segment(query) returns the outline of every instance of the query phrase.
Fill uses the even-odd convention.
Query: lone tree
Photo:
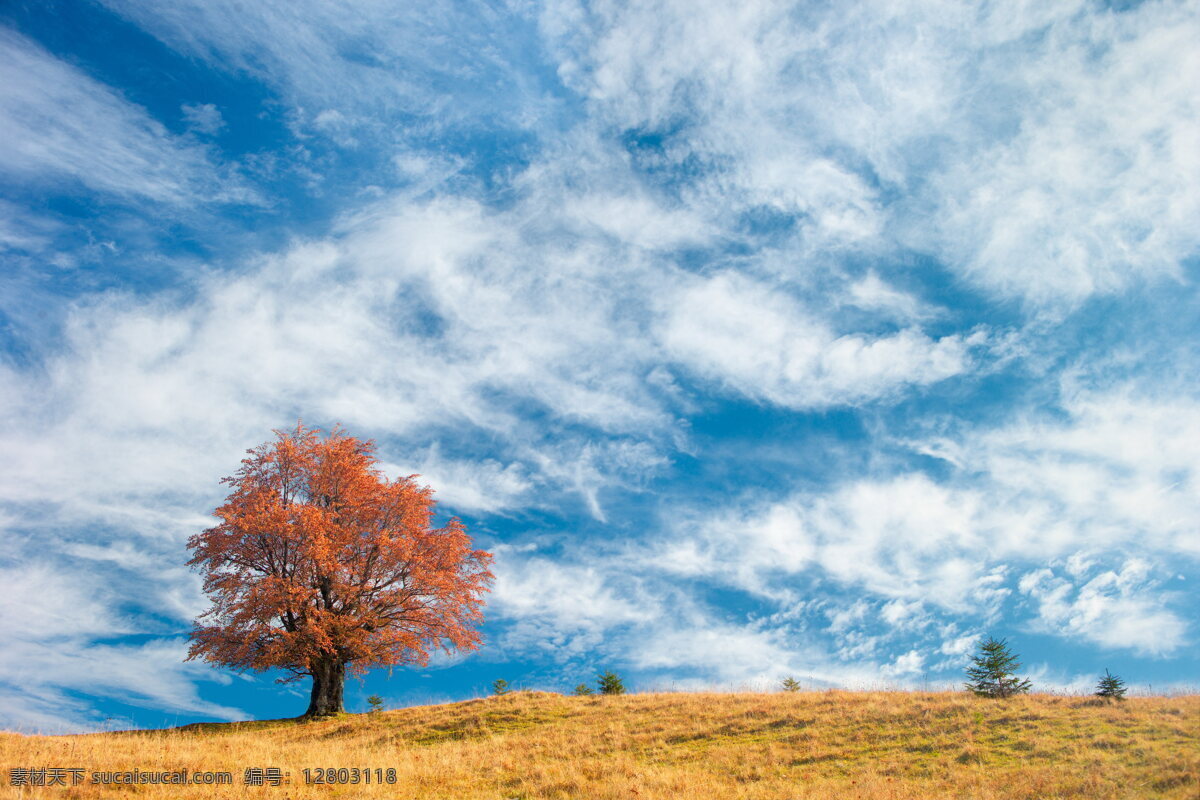
[[[1125,685],[1125,681],[1119,677],[1111,674],[1106,668],[1104,676],[1100,678],[1095,693],[1097,697],[1109,698],[1120,700],[1124,699],[1127,690]]]
[[[312,677],[311,699],[305,718],[341,713],[345,673],[360,674],[375,666],[426,665],[432,651],[474,650],[479,646],[483,598],[492,581],[490,553],[474,549],[462,523],[452,518],[443,528],[432,529],[433,491],[414,482],[415,475],[390,481],[377,469],[373,443],[349,436],[337,427],[326,436],[299,423],[292,432],[275,431],[276,439],[251,450],[236,475],[223,479],[233,490],[215,513],[221,523],[190,538],[191,565],[204,575],[204,590],[213,604],[194,624],[188,657],[243,670],[282,669],[284,683]]]
[[[622,679],[614,671],[605,671],[599,675],[597,681],[601,695],[620,695],[626,692]]]
[[[1028,692],[1031,686],[1030,681],[1016,677],[1014,673],[1020,666],[1017,656],[1009,651],[1005,640],[998,640],[991,637],[981,644],[979,654],[973,657],[973,665],[967,669],[967,674],[970,679],[964,686],[978,696],[1001,698]]]

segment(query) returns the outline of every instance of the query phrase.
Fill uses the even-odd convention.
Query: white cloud
[[[1059,576],[1049,569],[1035,570],[1022,577],[1019,584],[1021,592],[1037,602],[1040,626],[1051,632],[1083,637],[1110,648],[1131,648],[1140,652],[1158,655],[1169,654],[1186,642],[1187,623],[1176,614],[1164,607],[1164,598],[1156,589],[1149,564],[1139,559],[1128,559],[1119,569],[1101,572],[1080,585]]]
[[[57,221],[32,213],[28,210],[6,200],[0,200],[0,251],[23,250],[38,252],[43,249],[50,243],[52,235],[62,228]]]
[[[182,104],[181,109],[182,113],[190,128],[196,131],[210,136],[219,133],[226,125],[220,112],[213,103],[206,104]]]
[[[950,656],[963,657],[975,651],[976,646],[981,636],[978,634],[967,634],[949,639],[943,642],[939,649],[940,653]]]
[[[420,483],[436,487],[436,500],[453,508],[476,512],[493,513],[529,504],[525,496],[532,486],[524,466],[516,461],[504,464],[492,459],[473,460],[446,459],[440,455],[440,449],[436,443],[404,465],[384,464],[380,466],[392,478],[416,474]]]
[[[961,493],[939,486],[922,475],[909,475],[890,480],[852,482],[827,494],[803,494],[748,514],[736,508],[709,515],[706,523],[681,522],[678,527],[679,538],[690,541],[692,572],[717,578],[765,596],[776,596],[800,576],[826,575],[848,586],[860,586],[881,597],[909,602],[925,602],[953,611],[991,608],[1005,594],[988,554],[987,531],[979,528],[980,497],[974,492]],[[666,564],[679,563],[677,541],[666,543]]]
[[[244,712],[200,699],[197,680],[215,676],[200,665],[183,662],[187,646],[175,640],[152,640],[139,645],[96,645],[83,638],[41,642],[16,639],[8,641],[0,657],[0,672],[8,686],[0,686],[0,724],[9,730],[61,732],[100,727],[97,713],[87,712],[77,701],[64,694],[64,690],[111,698],[127,704],[173,713],[200,714],[231,720],[245,718]]]
[[[939,481],[919,472],[849,479],[828,490],[807,490],[773,502],[755,494],[721,510],[674,515],[674,535],[655,545],[653,561],[666,573],[731,585],[782,605],[797,602],[800,588],[831,579],[844,588],[866,591],[865,602],[831,609],[829,629],[851,650],[869,656],[877,644],[858,635],[876,615],[894,632],[923,629],[933,621],[964,615],[993,622],[1016,588],[1036,602],[1038,625],[1052,632],[1155,655],[1170,653],[1186,643],[1186,622],[1172,606],[1176,600],[1148,576],[1165,572],[1175,559],[1195,557],[1200,519],[1193,500],[1200,471],[1195,444],[1200,441],[1200,407],[1188,399],[1147,398],[1119,388],[1103,393],[1077,393],[1065,402],[1066,418],[1026,418],[1005,426],[969,432],[939,447],[953,452],[955,470]],[[946,654],[959,653],[975,636],[948,635]],[[1044,568],[1058,563],[1069,579]]]
[[[518,556],[502,547],[497,556],[497,586],[490,604],[505,624],[496,645],[505,658],[538,657],[566,665],[600,662],[652,675],[666,675],[674,688],[769,688],[786,674],[829,685],[868,685],[878,680],[880,666],[864,660],[853,664],[808,645],[798,644],[785,626],[729,620],[701,605],[687,587],[667,583],[642,548],[620,554],[590,552],[585,562],[576,558],[578,551],[567,557]]]
[[[115,607],[127,600],[108,575],[73,568],[63,561],[51,563],[25,557],[19,567],[0,567],[0,577],[8,588],[0,599],[0,639],[6,643],[0,654],[0,727],[28,732],[62,732],[101,728],[97,714],[68,692],[80,692],[171,712],[207,714],[229,719],[242,716],[240,711],[200,700],[196,680],[208,672],[196,664],[184,664],[185,645],[178,640],[158,639],[138,645],[100,645],[97,640],[129,633],[145,633],[154,628],[135,616],[119,613]],[[142,586],[143,599],[150,600],[154,587]]]
[[[489,599],[489,607],[509,624],[498,645],[512,654],[531,653],[566,661],[601,647],[618,627],[633,625],[644,625],[658,616],[655,600],[641,591],[636,579],[605,568],[576,563],[566,563],[535,555],[523,555],[506,547],[496,548],[496,581]]]
[[[898,290],[884,281],[875,272],[870,272],[863,277],[849,285],[843,303],[870,312],[877,312],[900,321],[909,323],[922,321],[935,315],[935,311],[925,306],[919,299],[908,293]]]
[[[561,63],[560,72],[567,84],[591,99],[594,114],[619,128],[669,132],[662,158],[669,164],[702,163],[708,171],[696,179],[694,197],[717,195],[736,205],[767,205],[801,213],[800,231],[817,252],[838,246],[875,247],[880,234],[938,254],[964,279],[1002,297],[1070,303],[1142,280],[1180,276],[1178,262],[1200,247],[1194,220],[1200,210],[1200,158],[1192,144],[1200,135],[1197,52],[1186,44],[1200,36],[1198,18],[1189,2],[1142,3],[1119,13],[1080,2],[1052,4],[861,3],[809,7],[777,2],[722,4],[650,0],[585,10],[573,0],[547,4],[541,24]],[[908,197],[890,205],[880,200],[890,190]]]
[[[893,663],[884,668],[884,674],[896,676],[912,676],[920,673],[925,665],[925,655],[917,650],[911,650],[895,658]]]
[[[0,568],[0,575],[8,589],[0,598],[0,635],[6,643],[70,636],[110,636],[133,631],[130,621],[118,619],[110,605],[112,594],[103,590],[103,580],[98,577],[64,575],[61,566],[27,559],[21,566]]]
[[[953,335],[934,340],[912,327],[890,335],[872,336],[860,334],[837,335],[827,324],[782,295],[735,274],[726,273],[684,286],[664,303],[667,309],[662,336],[669,354],[702,375],[725,383],[743,394],[787,407],[801,409],[855,403],[893,395],[909,386],[933,383],[970,370],[970,347],[984,343],[982,333],[969,337]]]
[[[0,684],[0,696],[3,700],[3,709],[0,713],[0,724],[5,730],[14,732],[5,735],[14,736],[18,733],[41,735],[88,732],[106,728],[97,717],[87,701],[47,687],[7,687]]]
[[[796,87],[806,84],[788,73],[792,55],[811,38],[796,30],[785,5],[776,3],[744,3],[737,5],[643,2],[584,10],[571,1],[546,4],[540,23],[560,63],[559,74],[571,88],[590,98],[592,115],[600,125],[667,135],[656,166],[693,173],[686,197],[700,207],[720,207],[726,212],[766,208],[798,217],[808,253],[827,248],[853,247],[879,233],[882,222],[875,193],[855,171],[821,153],[808,128],[796,119]]]
[[[301,127],[358,147],[349,131],[402,113],[456,125],[483,114],[494,124],[536,129],[547,152],[573,139],[613,146],[613,133],[652,136],[658,143],[642,166],[678,179],[672,228],[644,226],[645,194],[596,183],[564,199],[578,216],[643,246],[665,246],[664,231],[681,240],[726,228],[737,215],[766,207],[789,218],[791,253],[776,269],[794,279],[811,279],[814,267],[847,250],[885,253],[900,244],[937,255],[962,279],[997,296],[1066,304],[1145,280],[1180,277],[1179,262],[1200,247],[1193,222],[1200,210],[1200,158],[1189,144],[1200,136],[1196,52],[1183,44],[1200,36],[1196,15],[1186,1],[1139,4],[1119,13],[1080,2],[1053,5],[863,2],[833,7],[759,1],[729,5],[657,0],[585,8],[574,0],[546,3],[533,20],[527,8],[440,7],[402,10],[373,2],[302,3],[284,12],[266,3],[249,9],[230,2],[147,3],[141,0],[108,0],[107,5],[181,51],[220,67],[252,73],[284,92]],[[533,55],[548,56],[558,78],[587,104],[570,132],[555,95],[564,91],[530,67]],[[568,145],[582,159],[594,148]]]
[[[899,599],[888,601],[881,609],[879,614],[882,620],[895,629],[917,628],[929,622],[929,616],[924,612],[923,605],[920,601],[906,601]]]
[[[120,95],[11,30],[0,30],[0,126],[5,130],[6,146],[0,149],[0,169],[9,179],[39,183],[73,180],[96,191],[175,204],[194,201],[198,198],[249,201],[253,197],[235,181],[221,179],[203,150],[175,140],[142,109],[126,101]]]
[[[762,690],[774,687],[782,676],[793,675],[822,685],[877,686],[885,665],[873,662],[874,651],[827,653],[813,643],[799,640],[790,626],[774,618],[739,621],[702,603],[690,587],[671,582],[645,544],[631,543],[623,550],[573,546],[552,558],[537,553],[537,548],[497,547],[497,584],[488,606],[503,627],[493,646],[502,658],[541,658],[574,670],[585,659],[641,672],[653,687],[656,674],[675,688],[746,688]],[[864,603],[849,610],[847,620],[861,618],[870,611]]]
[[[778,640],[778,635],[753,629],[747,626],[722,624],[698,625],[694,622],[676,627],[663,624],[646,639],[646,646],[629,653],[633,664],[639,669],[654,670],[694,670],[703,673],[709,681],[745,684],[762,677],[786,673],[794,658],[790,648]]]
[[[1115,292],[1135,280],[1181,276],[1179,262],[1200,247],[1195,220],[1200,214],[1200,155],[1193,143],[1200,138],[1200,54],[1188,44],[1200,36],[1200,21],[1190,3],[1148,3],[1122,14],[1096,14],[1061,21],[1047,29],[1039,44],[1010,66],[1006,83],[1022,101],[1023,119],[1013,135],[981,147],[934,178],[939,246],[948,259],[976,281],[998,294],[1040,301],[1076,300],[1098,292]]]
[[[464,122],[476,114],[488,114],[491,123],[534,128],[552,106],[534,73],[518,69],[535,50],[531,26],[514,6],[500,9],[481,4],[400,6],[375,0],[298,0],[285,6],[268,3],[247,5],[236,0],[191,0],[170,5],[142,0],[105,0],[104,4],[172,47],[217,69],[249,74],[275,88],[291,106],[299,127],[308,132],[321,132],[346,141],[346,125],[372,128],[388,141],[394,141],[395,129],[388,121],[398,116],[418,117],[422,129]],[[345,124],[329,129],[337,113]]]
[[[1200,404],[1184,395],[1153,395],[1124,385],[1103,391],[1075,391],[1064,400],[1067,421],[1032,418],[966,437],[959,450],[966,471],[986,474],[998,519],[1006,522],[1007,535],[1000,544],[1003,553],[1037,553],[1048,558],[1069,556],[1081,549],[1091,552],[1135,543],[1149,551],[1195,556],[1200,550],[1194,531],[1200,528],[1200,516],[1192,501],[1200,481],[1200,459],[1194,443],[1200,442]]]

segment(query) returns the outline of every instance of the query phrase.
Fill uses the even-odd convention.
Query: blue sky
[[[790,674],[810,686],[918,686],[955,683],[981,635],[1008,636],[1039,688],[1086,691],[1107,667],[1141,690],[1196,689],[1200,563],[1200,302],[1200,7],[1195,3],[699,3],[674,0],[447,3],[98,0],[5,4],[0,10],[0,557],[0,725],[56,732],[300,714],[308,690],[182,661],[191,619],[206,607],[184,543],[206,525],[244,451],[297,420],[374,439],[389,475],[419,473],[497,560],[483,650],[347,685],[351,711],[375,691],[393,705],[476,697],[497,677],[529,688],[566,689],[613,668],[634,688],[768,688]]]

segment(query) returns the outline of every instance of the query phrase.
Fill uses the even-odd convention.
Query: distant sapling
[[[1106,669],[1105,674],[1098,683],[1095,695],[1099,697],[1123,700],[1127,690],[1124,680],[1117,676],[1113,675]]]

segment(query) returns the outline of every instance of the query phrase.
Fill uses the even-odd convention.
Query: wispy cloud
[[[109,580],[89,571],[70,568],[69,561],[38,561],[31,553],[18,568],[4,567],[0,571],[10,589],[0,603],[0,633],[7,645],[0,656],[0,695],[3,699],[0,722],[6,729],[47,733],[103,727],[99,714],[87,704],[71,698],[69,692],[83,688],[90,694],[165,712],[199,713],[235,719],[241,712],[200,699],[195,681],[203,676],[204,669],[182,661],[186,648],[176,639],[154,639],[138,645],[113,645],[102,641],[124,633],[145,632],[145,621],[129,615],[117,615],[116,605],[124,600]]]
[[[1200,22],[1191,3],[1150,3],[1123,13],[1071,15],[1041,29],[1038,44],[1022,51],[1019,63],[1004,64],[1008,76],[990,75],[993,85],[1026,110],[1018,126],[943,170],[931,183],[938,210],[937,243],[948,260],[991,291],[1043,303],[1117,291],[1140,279],[1180,278],[1179,261],[1200,248],[1200,236],[1192,222],[1200,213],[1200,159],[1191,143],[1200,137],[1200,56],[1186,44],[1200,35]],[[989,73],[1001,65],[983,62]]]
[[[105,0],[104,5],[134,22],[180,52],[205,61],[214,68],[253,76],[273,87],[289,101],[298,131],[344,139],[345,131],[330,129],[335,119],[365,134],[395,141],[395,119],[413,119],[426,136],[434,129],[470,124],[485,115],[492,125],[531,130],[553,117],[554,99],[531,59],[539,52],[534,26],[517,8],[475,3],[404,6],[372,2],[306,0],[286,6],[259,3],[252,6],[224,0],[166,5],[135,0]]]
[[[190,128],[202,134],[213,135],[221,131],[226,125],[220,112],[213,103],[205,104],[185,104],[180,107],[183,116]]]
[[[252,200],[252,194],[236,180],[222,178],[203,150],[173,137],[146,112],[74,66],[60,60],[26,38],[8,29],[0,30],[0,127],[4,128],[7,144],[0,151],[0,172],[10,181],[29,182],[36,185],[74,183],[95,191],[130,198],[177,204],[203,199]]]
[[[742,202],[766,204],[801,215],[800,227],[819,253],[839,243],[863,246],[879,233],[939,254],[954,273],[989,292],[1039,303],[1071,302],[1157,277],[1178,277],[1177,261],[1196,251],[1197,159],[1188,144],[1197,137],[1196,53],[1184,44],[1198,34],[1195,10],[1186,2],[1141,4],[1117,13],[1080,3],[1034,6],[866,3],[836,6],[757,3],[728,6],[662,1],[589,10],[570,2],[549,4],[543,16],[568,84],[587,95],[611,125],[665,135],[661,158],[682,169],[689,162],[705,166],[697,185]]]

